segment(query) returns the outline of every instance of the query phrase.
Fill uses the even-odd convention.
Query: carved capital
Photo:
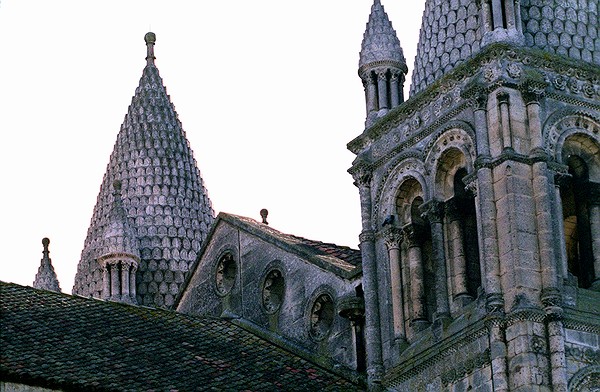
[[[417,247],[421,245],[422,239],[422,230],[417,226],[413,224],[405,226],[402,230],[402,239],[407,242],[408,247]]]
[[[391,80],[394,81],[398,80],[400,84],[405,82],[405,77],[403,72],[399,70],[393,70],[391,71],[390,72],[391,76]]]
[[[499,293],[491,293],[486,296],[486,310],[489,315],[504,315],[504,302],[503,295]]]
[[[419,208],[421,212],[421,216],[426,219],[431,223],[441,223],[444,215],[444,203],[440,201],[434,199],[422,204]]]
[[[360,243],[369,242],[374,242],[375,238],[375,235],[373,231],[369,230],[364,230],[366,231],[361,232],[359,236],[359,239]]]
[[[377,71],[377,77],[378,81],[387,81],[387,70],[379,70],[381,71]]]
[[[499,104],[508,104],[509,102],[509,94],[505,92],[500,92],[499,94],[498,92],[497,99]]]
[[[385,242],[388,251],[392,249],[398,249],[403,239],[403,233],[401,229],[394,227],[388,227],[382,231],[382,236]]]
[[[360,167],[356,169],[352,174],[354,181],[354,185],[358,187],[359,188],[370,187],[372,178],[372,174],[371,171],[364,167]]]
[[[462,208],[460,201],[455,197],[451,199],[444,203],[444,213],[446,217],[447,217],[449,221],[454,221],[459,220],[462,214],[461,213]]]
[[[522,86],[521,90],[522,96],[526,104],[539,103],[540,99],[545,95],[547,84],[540,82],[528,82]]]
[[[568,186],[570,182],[572,177],[570,174],[562,172],[556,172],[554,176],[554,180],[555,186],[562,187]]]

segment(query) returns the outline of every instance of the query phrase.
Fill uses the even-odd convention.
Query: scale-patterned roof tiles
[[[100,297],[102,289],[102,270],[96,259],[106,250],[105,235],[111,224],[111,210],[114,204],[113,183],[118,180],[121,185],[120,195],[129,226],[134,230],[138,241],[140,261],[136,276],[137,303],[141,305],[167,307],[172,305],[181,285],[205,238],[214,219],[214,212],[187,138],[154,62],[154,34],[148,32],[146,39],[148,50],[147,63],[119,133],[104,176],[82,252],[73,289],[73,294]]]
[[[78,297],[0,282],[0,309],[2,320],[0,327],[0,380],[68,391],[198,391],[202,390],[305,391],[356,391],[361,389],[344,378],[268,342],[224,319],[191,316],[169,311]]]
[[[362,41],[359,62],[359,68],[369,64],[384,62],[391,62],[395,63],[402,68],[406,68],[406,61],[397,35],[380,1],[381,0],[375,0],[371,10]]]

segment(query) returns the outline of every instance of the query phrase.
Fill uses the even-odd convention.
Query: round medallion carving
[[[310,316],[310,334],[313,339],[318,340],[324,339],[330,332],[334,317],[335,310],[334,307],[333,300],[329,294],[321,294],[315,300],[311,309]]]
[[[237,271],[237,266],[231,254],[227,253],[221,257],[217,263],[215,274],[215,283],[217,291],[220,295],[227,295],[232,289],[234,285]]]
[[[270,314],[276,313],[280,308],[283,302],[284,292],[284,280],[282,274],[279,270],[272,270],[266,275],[262,288],[262,303],[265,310]]]

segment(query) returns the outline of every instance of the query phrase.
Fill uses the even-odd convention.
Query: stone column
[[[513,149],[511,134],[510,118],[509,107],[509,95],[503,92],[498,94],[497,98],[498,100],[500,115],[500,124],[503,143],[503,149]]]
[[[453,285],[452,290],[453,298],[461,302],[468,302],[472,299],[468,293],[467,284],[467,262],[464,247],[464,234],[460,218],[460,207],[456,198],[454,198],[445,203],[445,213],[448,224],[448,242],[450,250],[450,255],[453,274],[452,273],[451,280]]]
[[[432,247],[432,253],[435,271],[436,311],[435,318],[440,319],[449,318],[450,313],[449,309],[445,252],[443,228],[442,222],[443,216],[443,203],[437,200],[431,200],[420,206],[424,217],[429,221],[431,229]]]
[[[514,0],[503,0],[504,6],[504,12],[506,21],[506,25],[505,28],[510,29],[515,29],[516,27],[515,14],[515,7]],[[520,19],[519,22],[520,24]]]
[[[404,101],[403,97],[403,93],[404,75],[399,71],[392,71],[391,76],[390,82],[391,86],[390,85],[391,95],[391,109],[397,106]]]
[[[545,290],[542,294],[542,301],[546,314],[546,324],[550,356],[551,382],[553,392],[567,392],[567,387],[568,383],[567,378],[565,347],[564,327],[562,322],[563,316],[563,310],[561,306],[561,293],[557,290]]]
[[[123,302],[129,302],[130,298],[130,271],[131,263],[126,261],[120,261],[121,269],[121,298]]]
[[[600,184],[590,182],[589,214],[591,238],[591,244],[593,256],[593,261],[595,277],[591,287],[592,289],[600,291]]]
[[[362,231],[359,237],[362,260],[364,297],[365,301],[365,328],[367,363],[367,380],[370,390],[380,389],[383,372],[381,334],[379,312],[377,263],[375,249],[375,238],[372,226],[371,174],[364,169],[355,174],[355,184],[359,189],[361,206]]]
[[[504,14],[503,5],[503,0],[491,0],[492,17],[493,23],[493,29],[501,28],[505,28],[504,23],[503,12]]]
[[[493,184],[493,174],[489,163],[491,159],[490,153],[487,112],[488,93],[481,89],[475,93],[473,101],[478,155],[474,166],[477,171],[476,182],[471,186],[475,191],[475,199],[479,244],[479,259],[485,272],[482,278],[482,285],[487,295],[501,294],[499,250],[497,228],[497,214]]]
[[[379,112],[383,110],[387,113],[388,106],[387,83],[387,70],[377,72],[378,99],[378,104]]]
[[[137,266],[136,264],[132,264],[130,274],[130,285],[129,283],[130,292],[132,303],[137,303],[136,294],[137,296],[136,287],[136,276]]]
[[[107,263],[106,262],[102,262],[102,294],[102,298],[107,300],[110,296],[110,284],[109,267]]]
[[[377,110],[376,102],[377,100],[376,92],[375,77],[370,73],[366,74],[363,79],[363,84],[365,88],[366,98],[366,106],[367,116]]]
[[[529,86],[526,91],[522,92],[522,96],[526,104],[529,132],[531,143],[531,148],[534,153],[539,150],[543,151],[542,130],[542,125],[540,115],[540,99],[544,91],[543,87],[535,87]]]
[[[489,334],[490,353],[492,377],[492,390],[496,392],[505,392],[509,391],[509,382],[507,368],[507,353],[508,353],[504,328],[505,319],[504,310],[504,302],[501,294],[493,294],[487,296],[486,307],[487,314],[486,319],[486,324],[488,328]]]
[[[559,221],[556,226],[557,235],[559,244],[558,249],[560,250],[559,259],[559,266],[561,275],[563,279],[568,278],[568,257],[566,251],[566,242],[564,228],[564,220],[563,215],[562,200],[560,192],[560,187],[565,186],[570,175],[563,173],[555,173],[554,183],[555,189],[555,208],[557,212],[557,218]]]
[[[411,319],[411,325],[415,332],[419,332],[429,325],[427,317],[425,295],[423,266],[422,262],[421,241],[421,234],[414,224],[406,226],[403,230],[403,238],[406,242],[408,247],[408,260],[410,279],[410,302],[412,306]]]
[[[110,270],[111,284],[110,291],[111,295],[110,296],[111,300],[115,300],[116,301],[120,300],[120,277],[118,265],[114,263],[110,263]]]
[[[394,333],[396,339],[402,340],[406,340],[405,323],[403,300],[403,286],[401,270],[400,245],[402,238],[402,234],[398,228],[390,227],[384,231],[383,235],[388,252],[390,267],[390,279]]]

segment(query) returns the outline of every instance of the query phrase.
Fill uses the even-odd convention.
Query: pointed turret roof
[[[123,206],[121,191],[122,186],[120,181],[115,180],[113,184],[113,199],[112,206],[108,215],[108,224],[105,229],[102,245],[99,252],[100,256],[106,256],[112,254],[127,254],[139,259],[139,244],[135,230],[128,221],[127,214]]]
[[[116,239],[130,253],[140,257],[139,267],[137,271],[137,303],[150,306],[170,307],[214,219],[214,213],[186,135],[154,62],[154,45],[157,37],[151,32],[145,35],[147,50],[147,63],[119,133],[104,176],[82,252],[73,289],[74,294],[101,297],[102,287],[102,271],[97,259],[107,251],[107,238]],[[119,206],[115,207],[115,198],[113,184],[117,180],[121,185]]]
[[[406,71],[406,62],[400,42],[380,0],[375,0],[372,6],[361,46],[359,62],[359,70],[367,65],[382,63],[395,63],[397,67]]]
[[[61,292],[61,291],[58,279],[49,256],[49,245],[50,241],[47,237],[42,239],[43,249],[43,257],[39,268],[34,280],[33,285],[34,288],[52,291]]]

